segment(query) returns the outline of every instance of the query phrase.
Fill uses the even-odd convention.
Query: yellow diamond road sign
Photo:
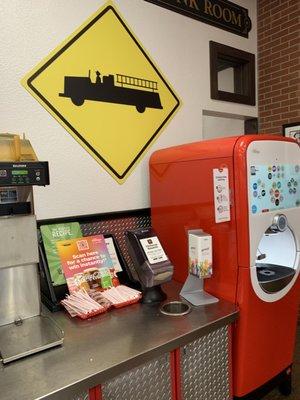
[[[116,10],[110,1],[86,22],[47,57],[23,78],[22,84],[118,182],[122,183],[179,107],[180,102],[173,90],[146,51]]]

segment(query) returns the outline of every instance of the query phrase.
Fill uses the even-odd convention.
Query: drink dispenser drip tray
[[[63,343],[63,332],[56,325],[52,319],[42,316],[35,316],[12,324],[8,324],[0,327],[0,351],[1,355],[0,359],[5,364],[38,352],[45,350]]]
[[[260,285],[264,291],[270,293],[274,293],[279,291],[285,287],[293,278],[295,274],[295,270],[293,268],[280,265],[260,263],[256,265],[257,269],[257,275],[258,281]]]

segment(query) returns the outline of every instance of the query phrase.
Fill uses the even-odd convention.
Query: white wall
[[[243,134],[244,130],[244,120],[235,118],[210,116],[208,115],[203,115],[203,121],[202,138],[206,140],[209,139],[234,136]]]
[[[40,159],[50,161],[51,186],[35,189],[35,200],[36,214],[39,219],[149,207],[148,188],[148,162],[151,152],[162,147],[200,140],[202,136],[202,109],[239,115],[257,116],[257,108],[249,106],[210,100],[209,65],[209,39],[257,54],[256,33],[256,0],[235,0],[236,3],[248,8],[253,26],[248,39],[233,34],[178,14],[141,0],[115,0],[115,5],[177,93],[183,104],[181,108],[146,155],[123,185],[119,185],[59,124],[34,98],[30,96],[20,84],[21,78],[54,48],[77,28],[93,13],[106,2],[101,0],[0,0],[1,25],[0,36],[0,105],[1,109],[0,132],[24,132],[31,141]]]

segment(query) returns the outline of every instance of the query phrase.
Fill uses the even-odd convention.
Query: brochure
[[[60,258],[57,250],[56,243],[61,240],[77,238],[83,237],[79,223],[75,222],[71,223],[66,223],[46,225],[42,225],[40,229],[44,246],[49,269],[52,282],[54,286],[65,284],[66,282],[62,269],[61,264]]]
[[[117,273],[120,272],[124,271],[123,270],[120,264],[114,242],[112,237],[106,237],[105,240],[105,242],[107,246],[109,254],[113,263],[114,268]]]
[[[113,286],[117,286],[119,282],[103,235],[96,235],[94,236],[84,237],[75,239],[60,241],[56,243],[62,266],[70,293],[71,293],[80,289],[91,290],[104,290]]]

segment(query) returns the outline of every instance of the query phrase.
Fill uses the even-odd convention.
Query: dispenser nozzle
[[[261,252],[259,248],[256,250],[261,254],[258,255],[256,259],[258,260],[262,260],[266,258],[267,257],[266,254]]]

